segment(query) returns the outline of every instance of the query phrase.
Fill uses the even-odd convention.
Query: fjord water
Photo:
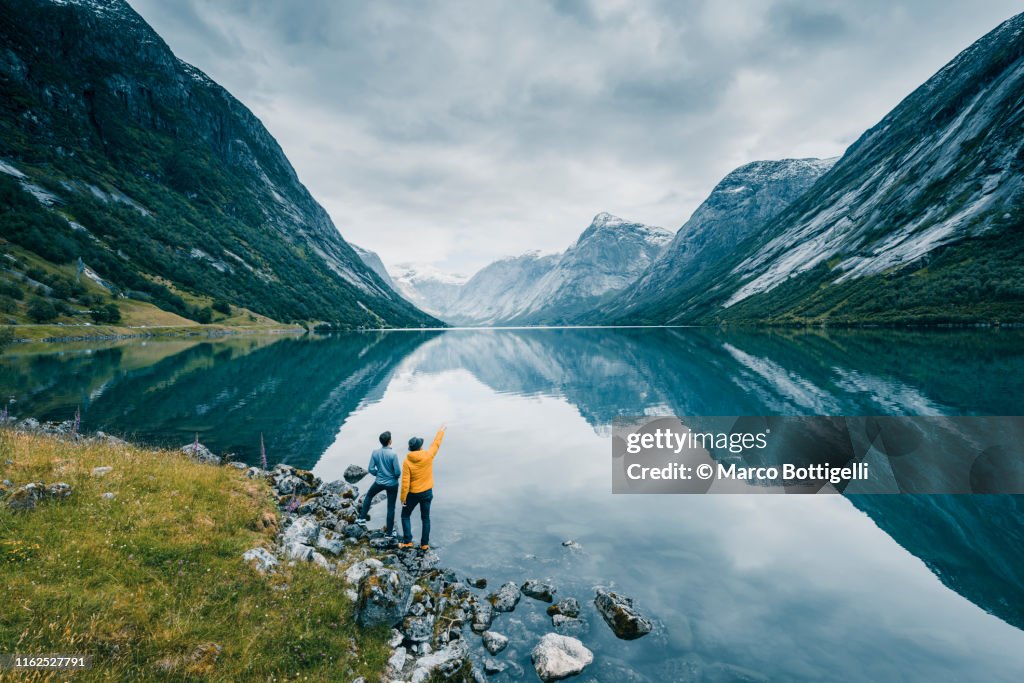
[[[669,329],[535,329],[364,333],[315,338],[240,337],[221,341],[162,341],[10,350],[0,358],[0,395],[13,398],[13,414],[67,420],[81,406],[83,430],[101,430],[160,445],[183,445],[197,433],[205,445],[255,463],[262,432],[270,459],[309,468],[325,479],[338,478],[349,463],[364,464],[380,430],[391,429],[399,445],[414,434],[430,439],[440,422],[450,429],[435,466],[434,544],[445,565],[492,582],[551,579],[561,596],[579,598],[590,628],[582,638],[598,655],[583,677],[603,681],[764,680],[1017,680],[1024,669],[1024,525],[1020,499],[1013,496],[612,496],[609,426],[617,415],[904,414],[1020,415],[1024,394],[1024,333],[1009,331],[768,333]],[[628,594],[658,624],[654,633],[635,642],[618,641],[592,609],[593,586],[601,584]],[[529,668],[529,647],[551,626],[543,604],[525,597],[514,613],[499,617],[493,628],[513,638],[509,650],[498,657]],[[377,506],[371,526],[383,522],[383,507]],[[562,547],[571,537],[583,550]]]

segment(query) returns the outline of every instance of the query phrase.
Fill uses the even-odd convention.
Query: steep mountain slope
[[[630,311],[641,310],[639,321],[666,307],[671,307],[677,294],[711,265],[730,255],[737,244],[760,231],[768,221],[780,213],[807,190],[820,176],[831,168],[837,159],[786,159],[775,161],[755,161],[736,169],[723,178],[677,233],[668,248],[638,279],[619,296],[587,317],[594,322],[619,317],[629,320]]]
[[[861,137],[820,181],[757,234],[676,295],[671,308],[639,314],[659,321],[860,322],[955,322],[1024,320],[1024,213],[1021,200],[1024,189],[1024,14],[1008,20],[965,50]]]
[[[395,269],[394,281],[396,290],[407,300],[438,318],[444,319],[449,309],[457,299],[467,278],[461,275],[445,273],[431,266],[411,264],[399,264]]]
[[[565,323],[593,309],[596,305],[630,285],[664,250],[672,239],[672,233],[664,229],[626,221],[606,213],[599,213],[574,244],[561,254],[541,256],[537,251],[496,262],[479,271],[462,289],[457,300],[442,318],[454,323],[471,325],[494,324],[528,325]]]
[[[223,300],[281,320],[326,320],[345,326],[389,326],[431,324],[436,322],[396,295],[357,256],[300,181],[275,140],[245,106],[195,68],[178,60],[163,41],[123,0],[0,0],[0,195],[0,227],[4,239],[59,265],[80,259],[107,284],[113,294],[152,301],[160,307],[187,316],[195,312],[191,301]]]
[[[349,244],[362,261],[368,267],[381,278],[388,287],[395,291],[396,286],[379,256],[376,252],[365,249],[351,242]]]

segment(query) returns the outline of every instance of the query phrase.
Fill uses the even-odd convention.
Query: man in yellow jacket
[[[409,548],[413,546],[412,539],[411,516],[415,508],[419,505],[421,521],[421,550],[429,550],[430,516],[430,509],[433,496],[433,462],[445,433],[445,426],[441,426],[428,450],[422,450],[423,439],[415,436],[409,440],[409,450],[402,467],[402,480],[400,495],[403,505],[401,516],[403,535],[402,541],[398,544],[398,548]]]

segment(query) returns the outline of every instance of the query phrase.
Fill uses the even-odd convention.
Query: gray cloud
[[[535,248],[552,250],[566,247],[600,210],[671,228],[679,227],[725,172],[753,159],[836,155],[957,52],[1017,10],[1013,1],[993,0],[988,3],[776,0],[474,2],[455,0],[430,3],[243,0],[129,0],[182,58],[198,66],[247,104],[277,137],[302,178],[348,239],[380,253],[386,263],[429,262],[449,270],[469,272],[498,257]]]

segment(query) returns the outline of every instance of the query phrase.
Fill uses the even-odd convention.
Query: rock
[[[336,569],[335,565],[330,562],[325,556],[318,552],[312,550],[309,560],[318,566],[328,571],[333,573]]]
[[[242,471],[246,471],[250,468],[244,463],[239,461],[230,461],[227,466],[229,466]]]
[[[201,444],[190,443],[181,447],[180,451],[184,453],[193,459],[201,463],[208,464],[221,464],[221,458],[213,453],[205,446]]]
[[[22,431],[34,431],[39,429],[40,423],[34,418],[29,417],[25,419],[18,423],[18,429]]]
[[[282,554],[285,558],[302,562],[312,561],[314,551],[312,547],[298,542],[290,542],[282,546]]]
[[[345,572],[344,577],[346,582],[352,586],[358,586],[363,577],[375,569],[383,567],[383,563],[379,560],[375,558],[370,558],[351,565]]]
[[[471,578],[467,577],[467,583],[471,586],[475,588],[482,589],[486,589],[487,585],[487,578]]]
[[[350,524],[345,526],[343,532],[345,536],[355,539],[360,539],[367,533],[366,529],[363,525],[357,524]]]
[[[405,664],[407,657],[407,652],[405,647],[400,646],[394,649],[393,653],[389,659],[387,665],[388,671],[395,676],[400,676]]]
[[[352,464],[345,469],[343,476],[344,480],[350,484],[355,484],[362,480],[368,473],[366,469],[358,465]]]
[[[432,653],[419,659],[416,663],[413,673],[410,679],[411,683],[425,683],[436,673],[441,679],[450,678],[461,670],[469,653],[468,643],[459,639]]]
[[[485,673],[489,675],[499,674],[506,670],[507,666],[506,664],[489,657],[485,657],[483,661],[483,668]]]
[[[95,477],[101,477],[112,471],[113,468],[109,466],[99,466],[91,469],[91,475]]]
[[[62,482],[57,483],[51,484],[45,488],[44,497],[55,499],[64,499],[69,497],[73,491],[69,484]]]
[[[566,598],[561,600],[557,603],[547,608],[547,613],[552,617],[560,614],[569,617],[578,617],[581,609],[578,601],[574,598]]]
[[[577,637],[589,632],[589,624],[585,621],[575,617],[571,617],[561,614],[557,614],[552,617],[552,624],[555,632],[564,635],[569,635]]]
[[[571,539],[562,542],[562,546],[572,551],[582,551],[583,547],[576,541]]]
[[[333,555],[340,555],[344,548],[344,544],[342,538],[333,532],[328,530],[321,529],[316,542],[317,547]]]
[[[257,467],[249,467],[245,474],[247,478],[254,479],[261,478],[265,478],[269,473]]]
[[[489,654],[494,655],[498,654],[507,647],[509,640],[507,637],[499,633],[487,630],[482,633],[482,639],[483,645]]]
[[[581,673],[587,665],[593,662],[593,653],[582,644],[578,639],[568,636],[552,633],[543,636],[531,652],[531,660],[538,677],[544,682],[561,680]]]
[[[299,543],[307,545],[315,545],[319,536],[320,528],[314,516],[306,515],[295,519],[284,531],[282,539],[282,545],[287,545],[293,543]]]
[[[279,563],[278,559],[267,550],[261,547],[257,547],[246,551],[242,556],[245,561],[251,563],[258,572],[262,574],[275,571]]]
[[[116,498],[116,494],[113,492],[106,492],[101,495],[101,499],[108,500],[112,500]]]
[[[419,616],[406,616],[400,629],[403,633],[406,640],[415,643],[427,642],[432,638],[435,620],[433,614],[426,614]]]
[[[512,582],[507,582],[500,587],[497,591],[489,595],[487,598],[496,612],[510,612],[514,610],[521,597],[520,589]]]
[[[286,474],[275,480],[274,487],[281,495],[304,495],[309,493],[313,490],[308,483],[302,479],[292,474]]]
[[[526,596],[549,603],[553,602],[553,595],[556,591],[556,588],[549,584],[532,579],[525,582],[521,588],[521,592]]]
[[[603,588],[596,588],[595,607],[618,638],[626,640],[631,640],[639,638],[651,632],[653,625],[650,620],[635,610],[632,599],[618,594]]]
[[[472,615],[471,630],[478,633],[485,631],[490,628],[494,618],[494,610],[491,604],[484,600],[477,600],[475,599],[472,604]]]
[[[406,575],[395,569],[380,566],[371,568],[360,580],[357,587],[356,620],[360,626],[371,627],[382,625],[392,626],[400,621],[408,609],[411,597],[411,583]]]
[[[403,635],[400,631],[396,629],[392,629],[392,634],[388,642],[388,646],[393,649],[394,649],[401,645],[404,639]]]
[[[346,499],[355,500],[358,495],[358,489],[354,487],[344,480],[337,480],[320,485],[319,491],[332,493]]]
[[[398,539],[394,536],[378,536],[380,537],[371,538],[369,542],[370,547],[379,550],[383,550],[397,547]]]

